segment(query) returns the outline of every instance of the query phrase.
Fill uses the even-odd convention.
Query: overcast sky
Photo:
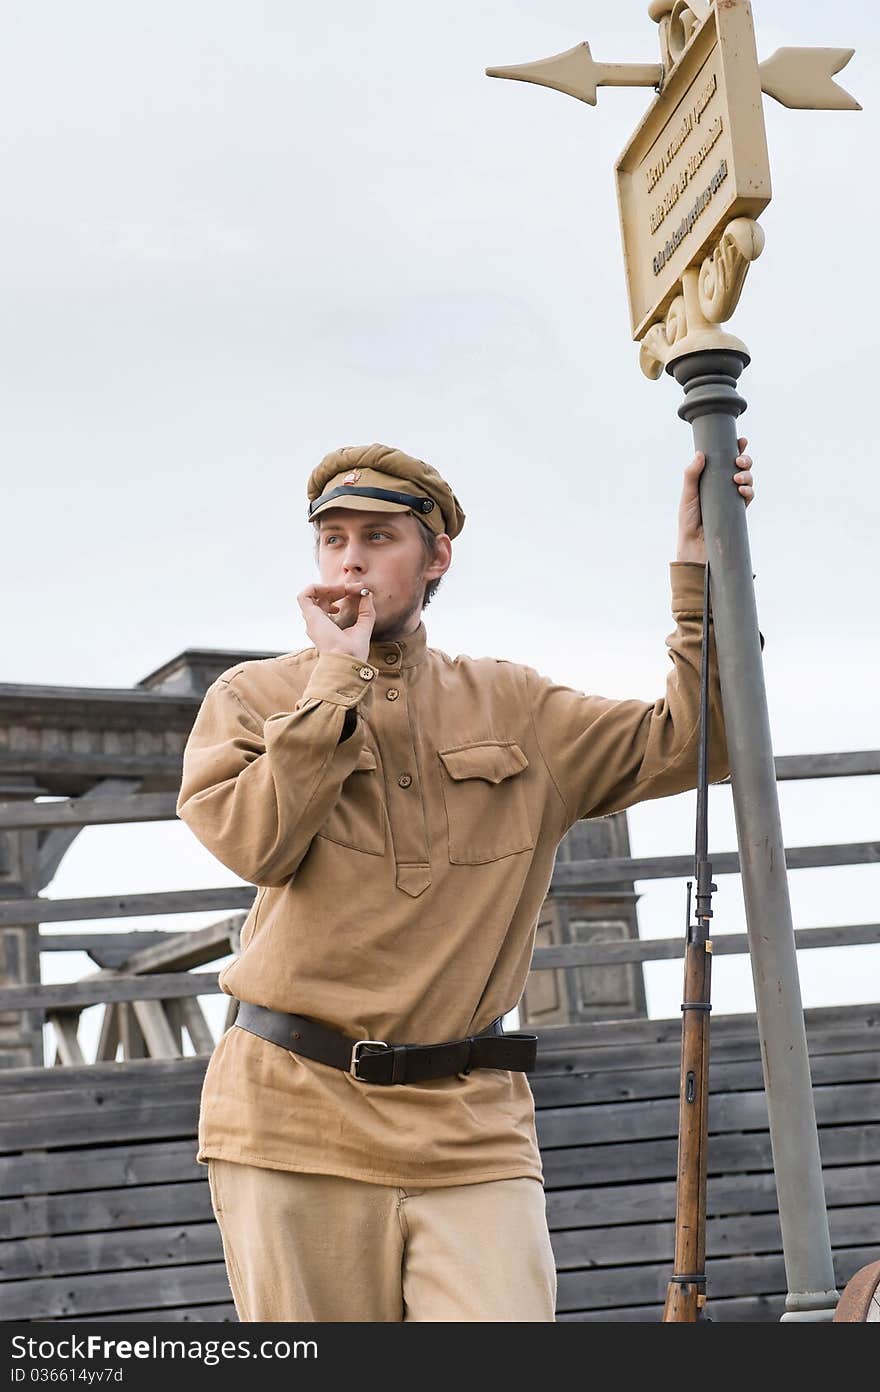
[[[641,376],[629,324],[612,167],[652,96],[650,90],[601,89],[595,109],[550,90],[484,77],[485,66],[537,60],[589,39],[596,61],[659,61],[647,0],[507,0],[311,4],[282,0],[5,0],[2,15],[2,416],[6,501],[3,681],[126,688],[187,647],[287,651],[308,643],[294,596],[314,574],[304,485],[314,463],[335,446],[382,440],[429,460],[450,480],[468,516],[450,571],[425,617],[430,644],[451,653],[511,657],[579,689],[652,700],[664,691],[676,506],[692,436],[677,416],[680,388]],[[787,44],[856,48],[839,81],[864,104],[862,113],[792,111],[764,99],[774,198],[761,219],[767,238],[731,325],[754,355],[741,383],[758,494],[748,518],[776,754],[879,748],[878,476],[873,413],[877,304],[878,13],[872,0],[754,0],[760,58]],[[48,891],[55,897],[232,882],[180,824],[83,832]],[[780,798],[787,845],[880,839],[876,778],[781,785]],[[796,926],[876,920],[880,866],[790,875]],[[805,1005],[877,999],[879,948],[800,954]],[[694,797],[686,794],[629,813],[633,853],[692,852]],[[641,884],[643,936],[683,932],[684,883]],[[748,959],[721,957],[713,974],[716,1011],[753,1009]],[[650,1012],[677,1013],[681,963],[646,967]],[[724,875],[715,903],[717,931],[745,929],[738,880]],[[735,848],[730,789],[713,790],[711,848]],[[46,976],[81,974],[84,960],[65,954],[44,963]],[[127,920],[118,927],[182,927],[208,916],[163,922]]]

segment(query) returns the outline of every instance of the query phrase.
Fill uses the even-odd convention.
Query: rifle
[[[691,880],[687,883],[686,935],[682,1027],[674,1271],[668,1285],[662,1322],[693,1322],[708,1318],[704,1312],[706,1298],[705,1245],[707,1162],[710,985],[712,944],[708,937],[712,892],[716,890],[708,854],[709,619],[709,565],[705,570],[698,761],[695,863],[696,898],[695,921],[691,923]]]

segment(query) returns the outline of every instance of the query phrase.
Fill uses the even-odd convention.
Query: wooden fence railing
[[[252,886],[54,900],[42,898],[0,900],[0,926],[70,922],[219,910],[235,912],[204,928],[181,931],[40,933],[40,951],[84,951],[93,957],[100,970],[78,981],[60,984],[28,983],[0,988],[0,1011],[40,1010],[54,1030],[56,1065],[86,1064],[78,1032],[81,1011],[98,1003],[105,1006],[94,1063],[122,1058],[180,1058],[185,1032],[196,1055],[209,1054],[216,1043],[198,998],[219,993],[218,972],[196,970],[237,952],[241,927],[256,892]],[[0,805],[0,831],[127,824],[176,818],[176,799],[172,793],[147,793]],[[550,887],[559,890],[627,881],[688,877],[693,871],[693,857],[679,855],[571,861],[556,865]],[[532,970],[668,960],[684,955],[684,934],[680,938],[584,943],[535,948]],[[780,781],[880,774],[880,751],[777,757],[775,770]],[[788,869],[880,863],[880,841],[786,848]],[[795,935],[798,949],[880,943],[880,922],[800,929]],[[718,934],[713,940],[715,955],[748,953],[748,934]],[[712,854],[713,875],[733,874],[740,868],[737,852]],[[223,1028],[234,1020],[235,1003],[230,1001]]]

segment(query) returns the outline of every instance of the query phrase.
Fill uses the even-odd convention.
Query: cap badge
[[[343,484],[350,485],[356,484],[361,479],[361,470],[356,468],[350,471],[343,477]]]

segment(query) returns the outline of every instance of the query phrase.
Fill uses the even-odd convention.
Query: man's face
[[[318,559],[321,581],[325,584],[356,582],[372,590],[376,617],[372,639],[378,640],[413,631],[419,622],[425,585],[448,568],[449,551],[440,547],[440,561],[428,562],[419,531],[419,524],[413,515],[401,512],[367,512],[335,507],[322,514],[318,521]],[[446,548],[452,545],[446,537]]]

